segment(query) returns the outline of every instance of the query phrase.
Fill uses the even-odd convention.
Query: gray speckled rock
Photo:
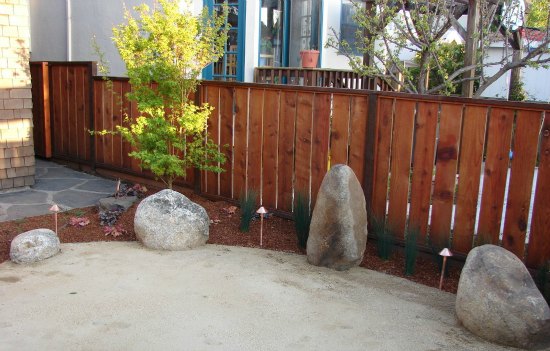
[[[313,212],[307,244],[307,259],[309,263],[338,270],[346,270],[361,263],[366,246],[367,238],[367,221],[366,204],[363,190],[352,169],[345,165],[335,165],[325,176],[321,185]]]
[[[10,248],[10,257],[13,262],[18,263],[31,263],[40,261],[48,258],[56,254],[60,251],[60,241],[56,234],[52,230],[46,229],[35,229],[30,231],[25,232],[18,235],[12,240]]]
[[[173,190],[165,189],[142,200],[136,211],[134,221],[134,229],[137,237],[145,246],[153,249],[174,250],[182,250],[194,248],[205,244],[209,236],[209,218],[205,209],[199,205],[192,202],[185,196]]]
[[[512,253],[500,247],[492,245],[484,245],[474,249],[469,253],[460,277],[456,301],[456,309],[457,317],[468,330],[481,337],[497,343],[523,348],[539,348],[550,347],[550,309],[535,284],[524,264]]]

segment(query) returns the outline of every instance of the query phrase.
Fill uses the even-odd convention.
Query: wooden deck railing
[[[386,91],[393,91],[392,87],[385,82],[375,77],[368,77],[362,76],[355,72],[348,70],[342,70],[317,68],[270,67],[256,67],[254,74],[254,83],[276,84],[295,85],[353,89],[364,89]]]

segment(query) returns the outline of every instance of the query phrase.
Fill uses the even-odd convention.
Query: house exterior
[[[318,67],[329,69],[349,69],[347,58],[338,54],[337,50],[323,47],[333,31],[350,40],[357,29],[353,22],[351,0],[194,0],[189,3],[182,0],[182,6],[191,6],[196,14],[205,6],[214,12],[224,1],[229,4],[230,11],[228,20],[232,27],[230,31],[225,55],[221,60],[204,70],[202,78],[251,82],[254,78],[254,68],[263,66],[286,67],[301,67],[300,51],[313,49],[320,50]],[[127,0],[123,1],[101,0],[82,1],[70,0],[29,0],[31,12],[31,61],[88,61],[97,60],[91,42],[94,36],[109,63],[112,76],[125,76],[125,68],[111,40],[113,26],[123,23],[124,3],[128,9],[144,2],[152,7],[155,0]],[[525,88],[530,99],[550,102],[550,70],[526,68],[524,74]],[[484,92],[484,96],[506,98],[509,78],[509,73]],[[502,48],[496,47],[490,50],[495,57],[502,54]]]

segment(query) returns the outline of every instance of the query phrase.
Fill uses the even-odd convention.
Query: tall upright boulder
[[[456,313],[458,318],[465,327],[473,333],[485,339],[502,344],[526,349],[550,347],[550,309],[521,260],[512,253],[500,247],[492,245],[484,245],[474,249],[469,253],[460,278],[456,300]]]
[[[367,238],[367,222],[366,203],[362,187],[352,169],[345,165],[336,165],[325,175],[318,194],[313,212],[307,244],[307,259],[309,263],[338,270],[346,270],[361,263],[366,246]]]
[[[165,189],[142,200],[136,211],[134,221],[134,229],[137,237],[147,248],[166,250],[182,250],[194,248],[205,244],[209,236],[209,218],[205,209],[199,205],[189,200],[186,196],[173,190]]]

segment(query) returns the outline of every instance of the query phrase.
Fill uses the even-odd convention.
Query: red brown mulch
[[[97,208],[93,207],[73,210],[58,214],[58,235],[61,242],[66,243],[102,241],[136,241],[133,229],[133,219],[137,205],[135,204],[117,220],[117,224],[122,226],[126,230],[125,234],[115,237],[104,234],[103,226],[100,226]],[[227,213],[226,209],[234,205],[225,201],[211,201],[197,195],[186,189],[178,189],[193,201],[198,203],[206,209],[212,221],[208,243],[235,246],[260,248],[260,221],[252,221],[249,233],[239,232],[239,210],[232,214]],[[439,287],[440,272],[436,262],[432,259],[431,255],[418,255],[414,276],[404,276],[404,256],[402,251],[396,250],[391,259],[386,261],[379,258],[376,253],[376,244],[371,240],[368,241],[364,259],[361,266],[373,270],[405,278],[415,282],[433,287]],[[264,221],[263,249],[301,254],[305,254],[305,250],[299,249],[293,221],[273,216]],[[54,230],[54,222],[53,215],[44,215],[5,222],[0,222],[0,263],[9,259],[9,248],[11,240],[20,233],[37,228],[48,228]],[[444,290],[449,292],[456,293],[460,273],[461,265],[453,261],[449,268],[449,276],[445,278]],[[89,224],[83,227],[75,227],[68,224],[71,217],[86,217],[90,220]],[[147,196],[158,190],[150,189]]]

